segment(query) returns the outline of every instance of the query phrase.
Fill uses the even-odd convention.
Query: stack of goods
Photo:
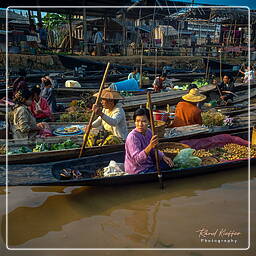
[[[211,110],[210,110],[206,112],[201,113],[203,125],[208,126],[206,127],[218,126],[222,126],[226,117],[222,113]]]
[[[159,150],[165,153],[168,157],[173,158],[183,149],[187,148],[191,148],[188,145],[180,143],[170,142],[166,142],[164,143],[160,143],[158,147]]]
[[[67,140],[62,143],[54,143],[50,144],[46,143],[37,143],[34,148],[30,148],[26,146],[22,146],[17,149],[13,150],[8,150],[8,154],[10,155],[15,154],[20,154],[36,152],[42,152],[56,150],[63,150],[68,149],[79,148],[80,146],[70,140]],[[0,153],[3,154],[2,151]]]
[[[198,87],[196,88],[200,88],[209,84],[206,79],[198,79],[194,81],[191,84],[194,84]],[[176,85],[175,84],[174,89],[184,90],[187,90],[190,85],[190,84],[184,84],[180,85]]]
[[[89,97],[87,97],[82,100],[74,100],[70,103],[70,107],[67,110],[68,112],[61,115],[60,117],[60,121],[63,122],[86,122],[90,119],[91,113],[91,105],[94,103],[91,101],[95,99],[91,96]]]
[[[100,146],[108,145],[123,144],[123,140],[118,137],[113,135],[110,133],[106,131],[100,131],[97,133],[90,132],[86,145],[87,147]]]

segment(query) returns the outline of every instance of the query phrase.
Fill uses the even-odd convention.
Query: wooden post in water
[[[83,8],[83,53],[85,56],[88,51],[87,42],[87,21],[86,8]]]

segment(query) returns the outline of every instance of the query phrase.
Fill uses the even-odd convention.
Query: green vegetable
[[[196,167],[201,165],[202,161],[199,157],[193,156],[193,152],[196,150],[189,148],[185,148],[187,149],[182,149],[179,153],[173,160],[175,167],[181,168],[185,168]]]

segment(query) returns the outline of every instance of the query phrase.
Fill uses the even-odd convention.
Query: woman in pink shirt
[[[50,108],[47,102],[47,100],[42,97],[40,97],[41,90],[39,85],[37,85],[33,87],[31,91],[33,100],[31,105],[30,108],[31,111],[36,120],[40,122],[45,121],[43,122],[51,121],[52,117],[51,109]]]
[[[148,129],[149,121],[149,111],[146,109],[139,109],[135,111],[133,118],[135,123],[136,128],[131,131],[128,136],[126,140],[125,147],[125,171],[130,174],[134,174],[152,172],[156,171],[155,165],[155,161],[154,150],[158,143],[158,139],[156,135],[152,137],[152,133],[150,129]],[[164,153],[158,150],[160,162],[161,169],[170,169],[170,167],[173,167],[173,163],[171,159],[164,155]]]

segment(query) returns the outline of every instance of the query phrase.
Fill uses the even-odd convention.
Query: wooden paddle
[[[155,132],[155,126],[153,116],[152,105],[151,98],[151,94],[149,91],[147,94],[147,103],[150,115],[150,124],[152,132],[152,136],[156,135]],[[154,152],[155,154],[156,163],[156,167],[159,180],[161,190],[162,189],[164,188],[161,171],[160,166],[160,162],[159,158],[158,149],[156,145]]]
[[[95,115],[94,111],[93,111],[90,118],[89,123],[87,127],[87,131],[83,139],[83,143],[81,148],[80,150],[79,159],[82,156],[84,148],[87,142],[92,125]],[[105,71],[100,87],[96,100],[95,104],[98,105],[103,90],[104,84],[106,79],[110,64],[110,62],[108,62],[106,67]]]

